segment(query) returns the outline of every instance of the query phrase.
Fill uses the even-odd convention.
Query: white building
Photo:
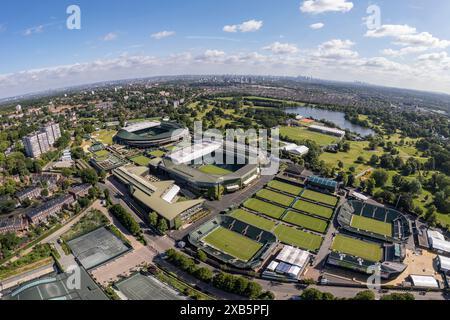
[[[265,276],[270,278],[279,277],[284,277],[289,279],[296,280],[300,277],[309,262],[311,256],[308,252],[294,247],[288,246],[284,246],[281,252],[277,256],[269,265],[266,269],[264,273]]]
[[[438,289],[439,287],[439,283],[435,278],[431,276],[427,276],[411,275],[410,277],[413,285],[414,287],[423,288],[433,288]]]
[[[438,231],[429,229],[427,232],[429,244],[431,249],[439,254],[449,256],[450,254],[450,242],[446,240],[443,234]]]
[[[197,143],[192,146],[185,147],[170,154],[169,157],[171,161],[177,164],[183,164],[188,163],[196,159],[212,154],[213,152],[222,148],[222,144],[217,142],[208,142],[206,141],[202,143]]]
[[[133,124],[128,125],[122,129],[124,130],[130,133],[131,133],[147,129],[160,126],[161,124],[161,122],[155,121],[143,121],[145,122],[140,122]]]
[[[61,131],[58,123],[50,123],[40,129],[40,130],[25,137],[24,136],[23,142],[27,156],[33,158],[37,158],[41,155],[51,150],[54,144],[61,136]]]
[[[438,256],[438,263],[440,271],[443,272],[447,274],[449,274],[450,270],[450,258],[442,256]]]
[[[309,148],[305,146],[301,145],[301,146],[296,145],[296,144],[291,143],[284,146],[283,145],[283,150],[292,154],[302,156],[308,154],[309,150]]]
[[[339,137],[341,137],[341,138],[345,136],[345,131],[334,128],[326,127],[324,126],[312,125],[308,127],[309,130],[318,132],[322,133]]]

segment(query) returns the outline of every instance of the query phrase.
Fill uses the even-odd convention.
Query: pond
[[[346,129],[365,137],[365,136],[374,135],[375,133],[372,129],[366,128],[359,125],[354,124],[349,121],[345,119],[345,115],[343,112],[333,111],[308,107],[301,107],[285,108],[286,113],[300,115],[309,118],[313,118],[317,120],[324,119],[333,123],[342,129]]]

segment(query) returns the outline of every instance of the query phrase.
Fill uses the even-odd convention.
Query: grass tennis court
[[[222,227],[219,227],[213,231],[203,238],[204,242],[219,250],[245,262],[249,261],[261,248],[262,244],[251,239]]]
[[[249,209],[266,215],[273,218],[278,219],[280,218],[285,211],[285,209],[275,205],[256,199],[253,198],[248,200],[244,203],[244,207],[248,208]]]
[[[392,236],[392,224],[383,222],[373,219],[367,218],[362,216],[352,215],[351,227],[370,232],[382,235],[388,236]]]
[[[202,173],[213,175],[224,176],[232,173],[232,171],[227,170],[214,165],[204,165],[199,168],[199,171],[204,172]]]
[[[301,248],[301,249],[313,251],[317,251],[320,247],[322,243],[322,237],[299,230],[298,229],[283,225],[278,225],[275,230],[275,234],[281,242],[290,245]]]
[[[296,141],[301,142],[305,140],[312,140],[321,146],[329,145],[337,141],[337,137],[335,137],[320,133],[308,130],[308,128],[302,127],[280,127],[280,136],[282,140],[285,137]]]
[[[147,167],[151,161],[152,160],[146,157],[141,155],[130,159],[132,161],[136,164],[138,165]]]
[[[151,152],[149,152],[149,156],[150,155],[154,157],[159,157],[159,158],[164,156],[165,154],[166,153],[161,150],[155,150]]]
[[[231,216],[237,219],[246,223],[267,231],[270,231],[275,227],[276,223],[270,220],[261,217],[247,211],[240,209],[238,209],[231,214]]]
[[[307,213],[314,214],[318,216],[323,217],[327,219],[331,218],[333,214],[333,209],[319,205],[305,201],[299,200],[294,204],[293,208]]]
[[[363,241],[346,236],[341,235],[337,235],[334,240],[331,249],[337,252],[347,254],[354,256],[359,257],[366,260],[374,262],[378,262],[382,260],[383,255],[383,251],[381,247],[377,244]]]
[[[303,198],[311,200],[322,203],[327,205],[336,206],[338,199],[337,197],[325,194],[324,194],[310,190],[305,190],[301,196]]]
[[[274,189],[282,191],[296,196],[300,194],[303,190],[303,188],[286,183],[275,180],[273,180],[267,185],[270,187]]]
[[[283,219],[283,221],[302,227],[310,230],[322,233],[325,233],[326,230],[328,225],[325,221],[312,217],[306,215],[291,211],[289,211]]]
[[[291,197],[281,194],[280,193],[271,191],[267,189],[261,189],[257,194],[258,197],[283,205],[287,207],[288,207],[293,203],[294,199],[295,198]]]

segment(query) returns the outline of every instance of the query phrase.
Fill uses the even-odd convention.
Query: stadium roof
[[[209,155],[218,150],[222,148],[222,144],[217,142],[208,142],[204,141],[206,142],[198,143],[194,144],[194,145],[183,148],[172,153],[168,157],[176,164],[181,164],[188,163],[196,159]]]
[[[450,271],[450,258],[442,256],[438,256],[441,272],[442,271],[446,272]]]
[[[164,196],[173,191],[174,181],[151,182],[133,172],[133,168],[137,167],[126,166],[128,167],[122,167],[113,171],[114,175],[124,182],[132,186],[133,188],[133,196],[142,203],[169,221],[173,220],[182,213],[204,202],[202,199],[196,200],[183,201],[172,203],[164,200]]]
[[[122,129],[128,132],[131,133],[142,130],[159,126],[161,125],[161,122],[155,121],[145,121],[143,122],[139,122],[125,127]]]
[[[437,280],[434,277],[430,276],[425,276],[411,275],[410,277],[414,286],[418,287],[427,288],[439,288],[439,284]]]

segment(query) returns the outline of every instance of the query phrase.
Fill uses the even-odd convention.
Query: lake
[[[288,108],[285,109],[286,113],[300,115],[309,118],[313,118],[317,120],[324,119],[333,123],[343,129],[347,129],[364,137],[367,136],[376,134],[372,129],[367,128],[354,124],[349,121],[345,119],[345,113],[341,112],[327,110],[308,107],[302,107],[298,107]]]

